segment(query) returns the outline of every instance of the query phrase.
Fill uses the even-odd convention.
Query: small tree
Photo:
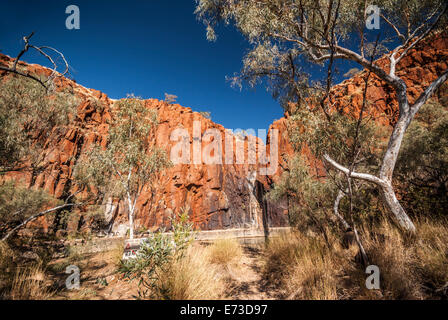
[[[203,111],[199,112],[204,118],[211,120],[211,112],[207,111]]]
[[[142,243],[136,257],[121,262],[120,270],[127,278],[139,280],[138,298],[145,298],[150,297],[161,298],[165,298],[170,296],[169,288],[160,279],[161,275],[165,272],[169,271],[175,261],[183,258],[188,247],[192,244],[194,237],[193,224],[189,221],[189,207],[183,207],[181,212],[170,217],[172,234],[168,234],[162,230],[154,234]]]
[[[409,125],[421,107],[427,100],[448,78],[448,70],[444,70],[434,82],[428,85],[418,98],[411,104],[408,99],[408,89],[404,80],[396,72],[397,65],[408,53],[436,30],[443,30],[446,23],[447,2],[442,0],[379,0],[374,2],[381,10],[381,16],[388,29],[385,37],[375,44],[366,26],[368,2],[364,0],[262,0],[258,1],[244,0],[197,0],[196,15],[207,25],[207,37],[213,41],[216,37],[213,27],[219,22],[234,23],[237,28],[250,42],[252,49],[243,60],[244,64],[241,74],[230,79],[239,86],[242,80],[253,86],[266,78],[274,96],[280,98],[284,105],[289,102],[296,102],[300,105],[307,105],[307,98],[319,93],[319,88],[310,83],[310,69],[306,70],[307,62],[328,67],[327,79],[320,105],[328,120],[331,106],[328,102],[328,94],[334,69],[333,60],[340,59],[351,61],[370,71],[394,90],[398,102],[399,114],[385,151],[377,174],[355,172],[347,164],[343,165],[334,160],[335,155],[324,154],[323,159],[335,169],[345,174],[352,179],[362,180],[377,185],[387,206],[402,227],[407,231],[415,232],[415,227],[396,197],[392,182],[393,173],[404,135]],[[378,54],[386,53],[389,64],[384,67],[371,62],[372,48],[379,48]],[[394,35],[391,42],[390,32]]]
[[[164,101],[169,104],[175,103],[178,97],[176,95],[165,93],[165,97]]]
[[[159,148],[150,144],[150,138],[157,124],[157,111],[147,108],[141,100],[131,95],[115,103],[113,107],[110,125],[108,143],[106,148],[95,146],[86,154],[75,170],[78,179],[84,181],[84,185],[90,184],[104,193],[109,192],[125,201],[128,211],[129,217],[130,239],[134,238],[134,220],[136,209],[136,205],[145,185],[150,185],[156,174],[163,169],[169,166],[170,162],[165,152]]]

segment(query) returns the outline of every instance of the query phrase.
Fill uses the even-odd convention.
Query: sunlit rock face
[[[286,226],[288,222],[286,206],[274,205],[267,201],[264,196],[269,186],[269,178],[259,173],[259,169],[267,166],[248,160],[249,148],[262,151],[267,148],[260,139],[256,138],[253,144],[249,144],[249,139],[229,134],[224,127],[204,117],[200,114],[177,104],[170,104],[154,99],[144,100],[146,107],[157,110],[159,124],[155,132],[148,138],[152,144],[165,149],[168,155],[179,140],[170,138],[175,129],[185,129],[189,136],[190,163],[179,163],[164,171],[147,186],[137,202],[136,229],[146,228],[152,231],[171,226],[169,216],[185,207],[189,207],[190,219],[198,229],[206,230],[240,228],[251,228],[262,229],[268,226]],[[66,78],[56,79],[57,89],[70,88],[80,99],[76,117],[71,122],[69,126],[62,128],[49,128],[51,132],[43,154],[45,171],[34,174],[27,172],[15,172],[10,174],[8,178],[21,179],[31,188],[43,188],[59,199],[76,190],[72,180],[73,169],[80,156],[94,143],[107,146],[110,114],[114,101],[101,92],[85,88]],[[127,209],[124,202],[106,196],[102,201],[104,209],[104,217],[109,226],[106,231],[121,234],[126,233],[127,217]],[[203,154],[211,142],[202,136],[211,128],[221,136],[222,162],[215,164],[206,164],[200,156],[197,164],[197,154]],[[56,221],[53,216],[43,217],[38,225],[48,230],[64,227],[70,230],[85,229],[89,227],[89,221],[84,208],[77,211],[76,217],[65,226],[55,225]],[[21,62],[19,66],[37,74],[50,75],[50,70],[37,65],[31,65]],[[9,66],[13,59],[0,54],[0,64]],[[237,144],[242,147],[243,161],[237,161]],[[226,138],[232,145],[231,151],[225,150]],[[199,136],[199,143],[192,147]],[[6,73],[0,73],[0,77],[5,77]],[[97,107],[99,101],[102,107]]]

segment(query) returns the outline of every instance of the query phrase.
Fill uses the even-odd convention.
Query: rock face
[[[190,219],[196,227],[203,230],[237,228],[257,228],[262,229],[268,226],[286,226],[288,223],[286,206],[271,203],[263,198],[269,184],[267,177],[259,174],[260,164],[247,162],[249,150],[255,146],[249,144],[248,139],[227,134],[227,140],[231,141],[234,151],[241,145],[246,161],[242,164],[236,164],[236,155],[232,156],[233,163],[225,164],[225,149],[222,164],[177,164],[161,173],[154,182],[151,190],[148,186],[138,200],[135,220],[136,230],[144,228],[153,231],[170,225],[169,216],[185,207],[189,207]],[[73,168],[80,156],[91,144],[96,143],[103,146],[107,144],[110,114],[114,102],[101,92],[85,88],[66,78],[61,78],[56,81],[57,88],[70,88],[80,99],[76,117],[68,127],[53,129],[44,149],[44,171],[34,175],[30,173],[18,172],[10,173],[11,178],[24,180],[30,188],[43,188],[57,198],[63,198],[68,192],[73,191],[72,180]],[[159,124],[154,135],[150,137],[154,144],[170,153],[177,140],[171,141],[170,137],[175,129],[185,129],[188,133],[191,158],[198,154],[192,147],[199,136],[201,149],[205,149],[209,143],[204,135],[207,130],[213,129],[221,135],[221,145],[226,146],[226,129],[199,114],[177,104],[170,104],[154,99],[144,100],[146,107],[157,110]],[[128,213],[125,204],[117,199],[107,198],[103,200],[105,218],[108,224],[108,231],[118,234],[124,234],[127,230]],[[68,230],[77,230],[89,225],[88,219],[82,210],[67,225]],[[50,75],[50,70],[37,65],[29,65],[20,61],[20,66],[32,73]],[[50,216],[40,220],[41,226],[58,228],[56,219]],[[7,65],[12,64],[12,59],[0,54],[0,64]],[[255,139],[254,144],[259,151],[265,148],[262,141]]]

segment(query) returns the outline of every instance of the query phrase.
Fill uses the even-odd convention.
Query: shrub
[[[29,79],[11,77],[4,80],[0,81],[0,168],[8,170],[12,169],[15,165],[22,164],[24,158],[35,165],[40,161],[40,154],[43,146],[55,127],[63,126],[67,124],[71,115],[76,111],[75,107],[78,102],[77,98],[72,94],[64,92],[54,92],[50,95],[36,82]]]
[[[119,270],[124,273],[125,277],[139,280],[139,285],[138,298],[143,298],[165,296],[164,289],[161,282],[159,280],[164,274],[170,270],[171,266],[184,257],[185,251],[189,246],[193,239],[193,225],[188,222],[188,208],[185,208],[179,216],[171,219],[172,223],[172,234],[167,234],[162,231],[156,233],[144,241],[141,245],[136,257],[128,260],[123,261]]]

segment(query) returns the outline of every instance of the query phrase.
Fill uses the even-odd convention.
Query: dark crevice
[[[268,204],[265,197],[266,191],[262,183],[257,180],[255,182],[255,196],[262,210],[262,219],[264,235],[267,240],[269,236],[269,231],[268,210]]]

